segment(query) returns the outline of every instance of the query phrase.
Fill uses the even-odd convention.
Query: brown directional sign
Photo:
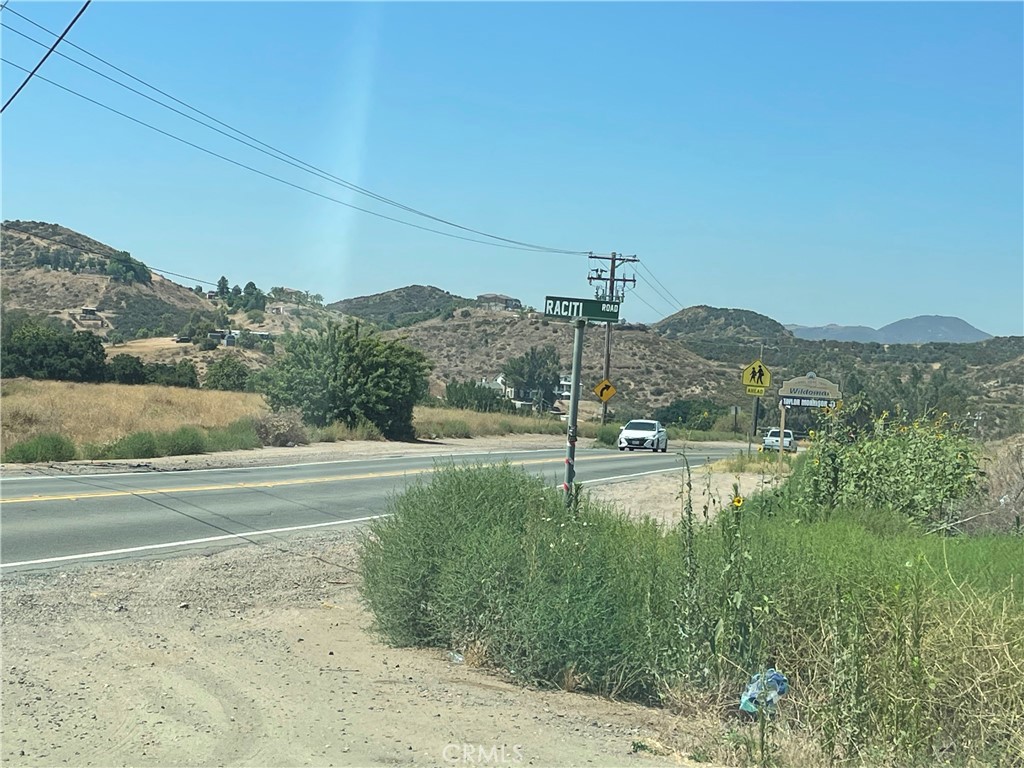
[[[842,393],[836,383],[810,373],[805,376],[786,380],[779,389],[780,405],[795,407],[824,407],[835,408],[842,399]]]

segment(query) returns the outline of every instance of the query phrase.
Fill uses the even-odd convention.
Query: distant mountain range
[[[923,315],[897,321],[877,329],[864,326],[846,326],[831,324],[825,326],[811,327],[791,324],[785,326],[795,337],[808,340],[828,340],[865,343],[872,342],[887,344],[920,344],[932,342],[961,343],[972,343],[992,338],[990,334],[983,332],[958,317]]]

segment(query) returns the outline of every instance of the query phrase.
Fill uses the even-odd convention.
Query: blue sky
[[[915,314],[955,315],[994,335],[1024,335],[1024,5],[1017,3],[427,3],[113,2],[95,0],[66,39],[257,139],[379,194],[474,229],[560,249],[637,254],[643,267],[622,311],[629,320],[649,322],[695,304],[752,309],[785,323],[882,325]],[[330,301],[420,283],[468,296],[499,291],[539,306],[546,294],[589,297],[587,257],[511,250],[456,240],[374,218],[253,174],[139,126],[39,80],[32,80],[1,117],[3,218],[53,221],[125,250],[155,267],[199,278],[310,290]],[[438,225],[296,170],[165,110],[53,54],[39,74],[182,138],[328,196],[426,226]],[[59,33],[80,4],[12,0],[8,7]],[[2,57],[30,69],[46,50],[4,28]],[[48,44],[54,39],[4,10],[2,22]],[[5,100],[25,74],[3,64]],[[125,80],[68,45],[57,50]]]

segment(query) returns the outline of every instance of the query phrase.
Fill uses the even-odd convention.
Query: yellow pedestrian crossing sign
[[[617,391],[610,381],[606,378],[596,385],[592,390],[603,402],[607,402]]]
[[[754,396],[763,396],[765,392],[771,385],[771,372],[759,359],[752,363],[743,369],[742,378],[742,382],[746,388],[746,394]]]

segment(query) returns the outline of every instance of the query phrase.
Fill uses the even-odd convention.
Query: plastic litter
[[[452,663],[460,664],[464,662],[464,656],[460,653],[451,650],[447,652],[447,657]]]
[[[778,701],[789,689],[788,681],[785,675],[773,668],[769,668],[762,673],[758,673],[754,675],[741,697],[740,710],[755,715],[758,711],[758,703],[763,702],[765,709],[768,713],[774,713]]]

